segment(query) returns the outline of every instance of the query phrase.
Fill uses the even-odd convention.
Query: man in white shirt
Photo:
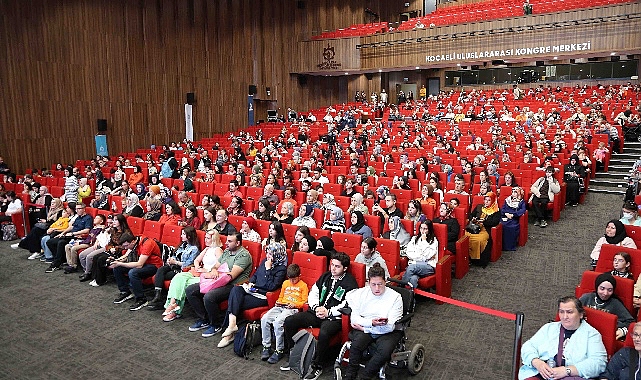
[[[350,322],[353,329],[348,335],[352,342],[349,354],[349,365],[342,379],[351,380],[356,379],[364,352],[371,343],[376,342],[376,350],[359,375],[358,379],[370,379],[377,378],[379,369],[389,360],[396,346],[403,335],[402,330],[396,330],[396,324],[401,318],[403,314],[403,303],[402,296],[392,289],[386,287],[385,270],[376,262],[368,271],[368,284],[364,287],[350,291],[346,296],[347,303],[351,310]]]

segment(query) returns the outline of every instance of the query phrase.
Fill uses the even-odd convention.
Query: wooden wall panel
[[[4,92],[0,104],[0,153],[12,167],[21,172],[27,167],[49,167],[54,161],[69,162],[93,157],[97,118],[108,120],[107,138],[110,152],[115,153],[181,139],[184,132],[183,106],[187,92],[195,92],[197,102],[194,108],[195,137],[200,138],[242,127],[247,123],[246,105],[248,85],[258,85],[261,104],[257,109],[256,120],[265,119],[264,110],[276,107],[282,113],[289,107],[302,110],[353,100],[354,90],[380,91],[381,81],[379,73],[369,80],[362,76],[307,76],[301,81],[296,73],[321,63],[323,42],[305,43],[314,31],[329,30],[369,21],[363,9],[371,8],[385,20],[394,21],[405,8],[403,0],[304,0],[305,9],[298,9],[298,0],[109,0],[0,0],[0,84]],[[426,53],[426,46],[412,47],[408,45],[374,51],[354,51],[354,43],[416,35],[420,32],[401,32],[329,43],[350,47],[340,51],[344,68],[358,68],[376,72],[380,68],[411,66]],[[639,26],[630,21],[604,32],[610,47],[634,43],[633,31],[639,31]],[[437,41],[429,49],[458,48],[452,41]],[[489,44],[485,39],[469,39],[466,44]],[[501,25],[523,25],[520,19],[505,21]],[[560,30],[545,38],[565,38]],[[542,36],[524,34],[522,38],[544,40]],[[421,0],[410,0],[410,8],[418,8]],[[555,20],[567,16],[549,15],[545,20]],[[272,94],[268,100],[265,87],[271,87]],[[462,30],[473,30],[476,25],[465,25]]]

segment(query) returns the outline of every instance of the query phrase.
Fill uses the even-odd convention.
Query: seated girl
[[[212,230],[205,235],[205,244],[206,248],[194,259],[193,268],[188,272],[182,272],[177,274],[173,277],[169,288],[163,316],[163,321],[171,321],[180,317],[184,306],[186,295],[186,288],[190,285],[195,284],[200,282],[200,274],[209,272],[214,268],[223,252],[221,248],[222,245],[218,231]]]
[[[344,212],[338,207],[334,205],[327,208],[329,211],[329,219],[323,223],[322,228],[324,230],[328,230],[333,232],[337,232],[344,233],[346,230],[345,225]]]
[[[172,256],[167,258],[165,264],[158,268],[154,278],[155,296],[149,304],[148,308],[154,310],[163,310],[163,301],[162,292],[164,285],[164,281],[170,280],[187,268],[192,266],[200,248],[199,245],[196,230],[193,226],[185,226],[181,233],[181,242]]]
[[[412,239],[410,241],[405,252],[409,260],[409,264],[403,276],[403,281],[408,281],[415,289],[418,285],[418,279],[434,274],[438,256],[438,241],[435,236],[432,222],[428,220],[421,222],[419,229],[419,234]]]
[[[616,279],[609,273],[602,273],[595,279],[595,292],[583,294],[580,299],[583,306],[605,311],[609,313],[617,315],[617,325],[616,338],[620,340],[624,340],[629,325],[634,319],[619,299],[614,293],[616,286]]]
[[[384,270],[386,279],[390,277],[389,271],[387,267],[386,262],[380,254],[376,249],[377,243],[375,239],[371,237],[368,237],[363,240],[361,244],[361,250],[354,260],[354,261],[358,263],[362,263],[366,265],[366,274],[369,270],[375,263],[379,263]]]

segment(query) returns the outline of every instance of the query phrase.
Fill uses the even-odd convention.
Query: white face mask
[[[633,214],[632,213],[624,212],[623,211],[622,218],[628,220],[633,218]]]

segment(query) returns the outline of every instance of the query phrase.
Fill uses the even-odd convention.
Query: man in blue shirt
[[[63,262],[66,258],[65,247],[71,240],[83,238],[93,227],[93,218],[86,213],[85,205],[82,203],[78,203],[75,207],[77,216],[74,221],[69,227],[54,238],[49,239],[46,244],[53,254],[54,258],[48,269],[46,269],[45,273],[51,273],[60,269]]]

